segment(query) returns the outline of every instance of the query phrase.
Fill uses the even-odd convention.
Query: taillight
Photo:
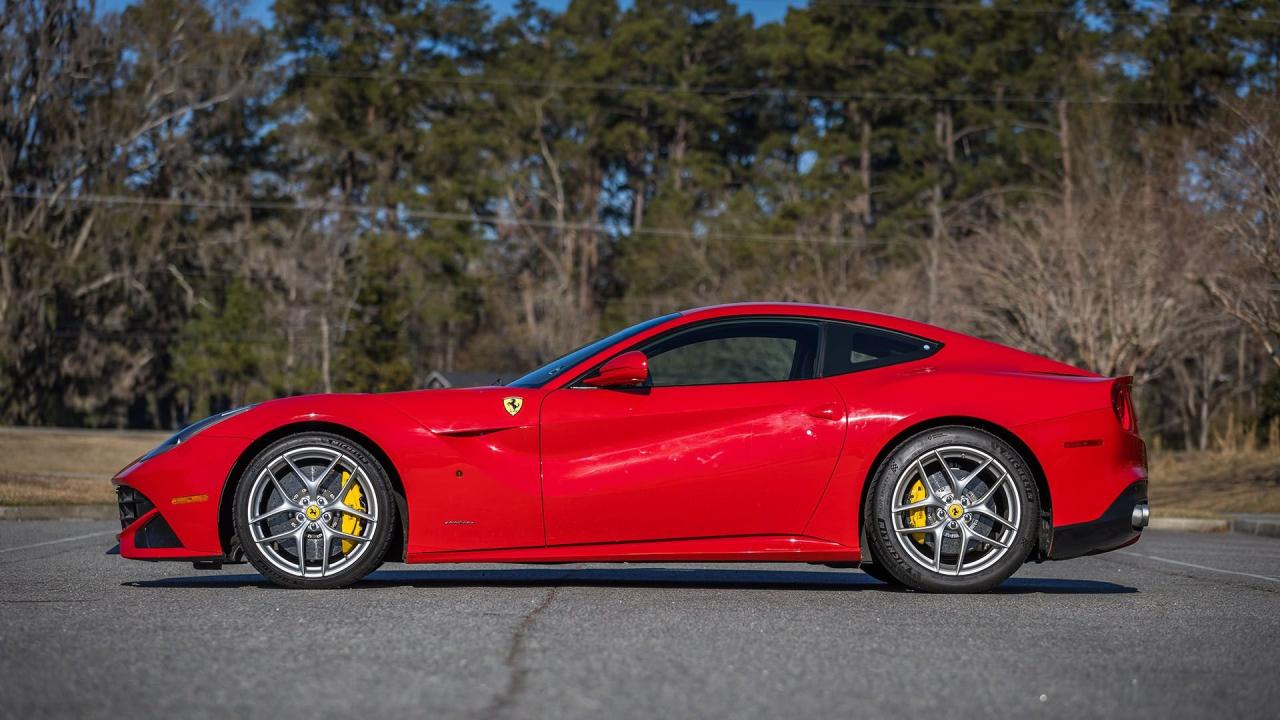
[[[1113,384],[1112,395],[1113,408],[1119,423],[1124,430],[1134,433],[1138,432],[1137,420],[1131,396],[1131,378],[1126,377],[1118,380]]]

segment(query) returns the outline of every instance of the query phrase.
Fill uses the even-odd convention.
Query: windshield
[[[511,387],[537,388],[545,384],[565,370],[574,366],[601,351],[653,327],[678,317],[680,313],[673,313],[645,321],[583,346],[537,369],[510,383]]]

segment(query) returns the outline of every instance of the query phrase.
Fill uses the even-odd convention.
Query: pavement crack
[[[513,705],[524,688],[529,669],[522,662],[526,641],[532,631],[538,616],[544,612],[556,598],[562,586],[558,583],[565,578],[561,576],[547,592],[539,604],[523,615],[512,634],[504,661],[508,674],[506,685],[482,712],[481,716],[486,718],[500,716]]]

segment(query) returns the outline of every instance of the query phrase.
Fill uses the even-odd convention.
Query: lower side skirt
[[[619,542],[561,546],[473,550],[451,550],[408,553],[407,563],[554,563],[589,562],[859,562],[860,556],[858,548],[804,536],[759,535],[749,536],[650,541]]]

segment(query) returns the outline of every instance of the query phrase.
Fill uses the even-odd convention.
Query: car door
[[[649,356],[650,386],[632,389],[589,388],[574,384],[549,393],[540,406],[544,512],[547,540],[550,545],[764,534],[800,534],[820,497],[841,449],[845,431],[844,406],[831,383],[814,377],[819,334],[817,323],[789,319],[763,318],[705,323],[661,336],[638,347]]]

